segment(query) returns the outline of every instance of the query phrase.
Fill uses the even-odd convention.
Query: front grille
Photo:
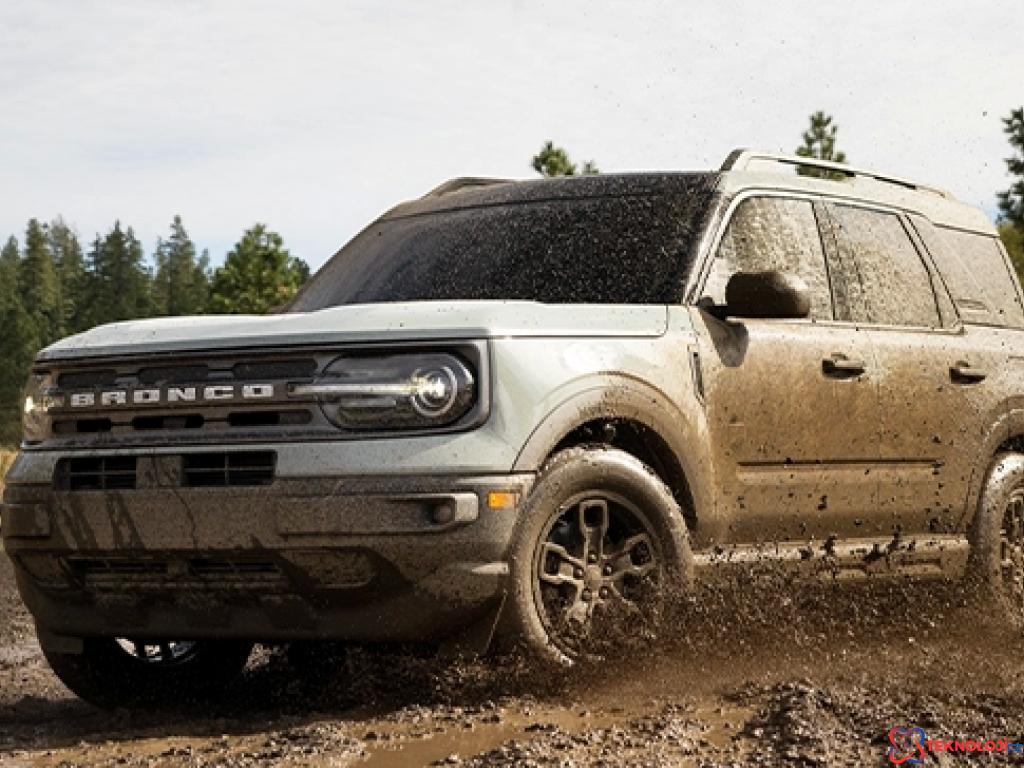
[[[485,341],[413,343],[391,346],[337,344],[318,348],[217,350],[125,357],[120,359],[55,361],[37,364],[36,372],[51,377],[51,431],[26,447],[39,450],[126,449],[167,448],[220,450],[229,446],[248,446],[254,449],[272,443],[366,439],[366,431],[339,429],[314,395],[296,393],[294,386],[314,382],[339,355],[370,354],[392,355],[402,350],[453,353],[464,357],[476,371],[480,384],[480,403],[472,419],[438,429],[448,432],[460,431],[485,419],[489,394]]]
[[[58,462],[55,474],[55,484],[58,489],[75,491],[86,490],[124,490],[137,488],[137,459],[133,456],[108,456],[101,457],[64,458]]]
[[[267,452],[210,453],[188,454],[184,456],[182,472],[182,484],[186,487],[224,487],[269,485],[273,482],[276,463],[276,453]]]

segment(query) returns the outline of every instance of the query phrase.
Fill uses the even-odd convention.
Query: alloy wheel
[[[639,509],[621,497],[603,492],[588,492],[576,496],[560,507],[552,517],[537,548],[534,565],[535,595],[543,624],[553,643],[569,656],[600,655],[614,647],[649,636],[649,626],[661,603],[658,585],[661,577],[662,561],[656,538],[647,519]]]

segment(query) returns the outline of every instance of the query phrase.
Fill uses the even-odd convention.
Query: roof
[[[445,182],[421,198],[397,206],[384,215],[390,217],[481,206],[535,201],[610,196],[667,194],[691,191],[695,182],[705,185],[713,181],[725,195],[729,195],[752,189],[813,193],[836,199],[866,202],[923,215],[938,225],[993,235],[995,231],[991,221],[981,210],[958,200],[951,194],[935,186],[844,164],[746,149],[732,151],[719,171],[617,173],[522,180],[464,177]],[[831,174],[842,174],[841,179],[798,175],[797,169],[810,167],[826,170]]]
[[[485,206],[553,200],[567,200],[600,197],[616,197],[689,193],[697,184],[705,189],[716,182],[720,174],[716,172],[636,172],[519,180],[460,178],[446,182],[419,199],[400,204],[385,214],[387,218],[431,212]]]

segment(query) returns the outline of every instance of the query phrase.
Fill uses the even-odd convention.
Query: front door
[[[727,539],[737,543],[827,540],[863,536],[862,526],[877,504],[878,410],[875,363],[866,333],[851,324],[836,323],[831,274],[837,267],[826,254],[817,220],[825,215],[820,205],[808,199],[764,195],[749,197],[737,205],[726,226],[694,315],[708,423],[714,454],[719,510],[730,521]],[[811,318],[798,320],[719,319],[727,278],[736,271],[762,271],[773,269],[800,276],[812,290]]]

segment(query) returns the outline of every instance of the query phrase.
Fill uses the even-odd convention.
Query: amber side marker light
[[[507,491],[492,491],[487,494],[487,504],[488,508],[493,510],[504,509],[513,509],[517,505],[519,497],[518,493]]]

